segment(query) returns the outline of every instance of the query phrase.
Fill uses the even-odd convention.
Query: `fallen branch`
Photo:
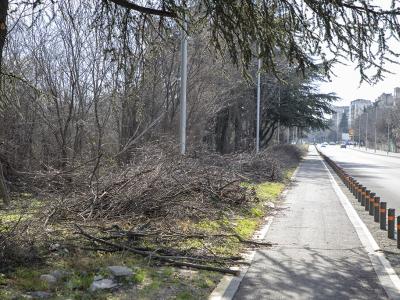
[[[198,269],[220,272],[220,273],[231,274],[237,276],[240,274],[240,270],[234,270],[227,268],[216,267],[207,265],[178,261],[177,259],[188,259],[187,257],[181,256],[164,256],[156,254],[150,251],[140,250],[124,245],[113,243],[96,237],[89,234],[82,229],[79,225],[75,224],[75,225],[79,231],[79,233],[89,239],[102,244],[122,250],[128,251],[139,255],[156,259],[164,262],[174,266],[183,267],[188,267]]]
[[[119,231],[116,237],[120,238],[125,236],[120,234],[123,233],[127,238],[143,237],[156,236],[159,238],[175,238],[177,237],[187,239],[195,238],[198,239],[205,239],[222,237],[225,238],[232,238],[230,237],[236,238],[239,242],[249,244],[261,246],[265,246],[269,247],[275,244],[268,242],[262,242],[251,240],[245,239],[238,234],[213,234],[209,235],[194,233],[196,234],[171,234],[161,235],[160,232],[148,232],[150,233],[143,232],[121,231]]]

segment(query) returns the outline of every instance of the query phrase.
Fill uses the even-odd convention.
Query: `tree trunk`
[[[240,112],[240,103],[237,103],[235,108],[234,125],[234,150],[237,151],[241,149],[242,147],[242,124]]]
[[[8,4],[9,0],[0,0],[0,72],[1,70],[2,56],[3,50],[5,43],[7,31],[6,19],[7,17]]]
[[[1,77],[2,65],[3,50],[5,43],[7,31],[7,27],[6,22],[8,8],[9,0],[0,0],[0,98],[2,95],[2,81]],[[2,198],[4,203],[6,206],[9,204],[10,198],[5,179],[4,177],[3,168],[1,161],[0,162],[0,198]]]
[[[224,109],[224,110],[218,113],[216,120],[215,136],[216,150],[222,154],[226,153],[227,139],[227,133],[229,118],[229,109]]]
[[[136,108],[136,103],[135,99],[130,98],[126,93],[125,98],[123,104],[122,102],[122,107],[120,139],[119,144],[120,142],[120,151],[125,147],[132,138],[136,135],[138,127]],[[120,155],[119,159],[121,163],[129,163],[131,156],[129,151],[125,151]]]
[[[6,182],[4,177],[3,168],[1,161],[0,162],[0,198],[4,199],[3,200],[4,205],[7,206],[10,204],[10,198],[7,186],[6,187]]]

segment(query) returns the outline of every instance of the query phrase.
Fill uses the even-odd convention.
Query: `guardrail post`
[[[380,216],[380,229],[385,230],[386,230],[386,202],[380,202],[380,210],[379,208]]]
[[[379,209],[380,197],[375,197],[374,200],[373,205],[374,205],[373,209],[374,207],[374,222],[379,222]]]
[[[350,184],[349,188],[351,193],[353,193],[353,188],[354,180],[351,176],[350,178]]]
[[[395,215],[395,209],[390,209],[392,208],[388,209],[388,238],[393,239],[394,239]]]
[[[369,199],[371,192],[370,190],[366,190],[366,194],[364,206],[365,206],[365,211],[368,211],[369,209]]]
[[[358,186],[358,191],[357,198],[358,202],[362,203],[361,202],[362,194],[362,189],[363,187],[360,183]]]
[[[369,192],[368,198],[365,199],[365,210],[368,211],[369,211],[369,206],[372,198],[373,200],[375,196],[375,193]]]
[[[353,196],[356,197],[357,197],[357,193],[358,181],[355,180],[354,182],[353,189]]]
[[[400,249],[400,233],[399,235],[400,229],[400,216],[398,216],[397,219],[397,248]]]
[[[362,187],[361,198],[361,205],[364,206],[365,206],[366,189],[366,188],[367,187]]]
[[[374,205],[373,206],[375,195],[377,194],[373,193],[370,193],[368,204],[368,207],[369,215],[373,216],[371,215],[373,215],[373,211]]]

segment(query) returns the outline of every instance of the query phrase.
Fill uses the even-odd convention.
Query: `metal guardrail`
[[[387,226],[388,238],[395,239],[395,222],[397,231],[400,232],[400,216],[397,217],[397,223],[395,216],[395,209],[391,208],[387,209],[387,202],[381,202],[380,197],[352,177],[341,167],[337,165],[334,161],[317,149],[319,154],[335,172],[345,185],[358,201],[361,206],[365,207],[365,211],[369,211],[369,215],[373,216],[374,221],[380,224],[380,229],[385,230]],[[397,248],[400,248],[400,234],[397,234]]]

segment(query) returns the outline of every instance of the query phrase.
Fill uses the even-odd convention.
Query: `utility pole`
[[[181,82],[180,89],[180,152],[183,156],[186,151],[186,109],[187,75],[187,32],[186,34],[187,28],[187,22],[186,17],[183,24],[183,28],[181,32],[181,63],[180,72],[181,77],[180,84]]]
[[[374,151],[376,154],[377,146],[377,107],[375,104],[375,121],[374,136]]]
[[[337,111],[336,112],[336,141],[334,142],[338,142],[339,140],[339,115]]]
[[[256,139],[256,153],[259,153],[260,143],[260,118],[261,88],[261,76],[262,60],[260,57],[261,50],[259,44],[257,48],[258,52],[258,62],[257,83],[257,110]],[[256,5],[259,6],[260,4],[260,0],[257,0]]]
[[[366,151],[368,151],[368,111],[366,114],[366,131],[365,135],[366,139],[365,144]]]
[[[281,94],[281,90],[279,85],[278,103],[279,113],[278,125],[277,132],[277,144],[280,144],[280,108]]]
[[[296,143],[296,126],[293,130],[292,144],[293,143],[297,144]]]
[[[358,135],[359,142],[358,145],[360,149],[361,145],[361,115],[358,119],[359,126]]]
[[[388,142],[387,149],[387,155],[389,155],[390,147],[390,124],[388,123],[387,139],[387,144]]]
[[[260,112],[261,92],[261,72],[262,62],[261,58],[258,58],[258,63],[257,82],[257,115],[256,134],[256,153],[259,153],[260,139]]]

